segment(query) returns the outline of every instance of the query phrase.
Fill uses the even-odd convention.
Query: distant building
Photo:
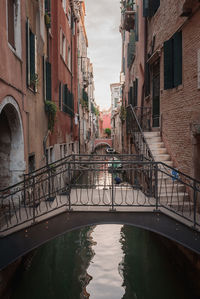
[[[110,85],[111,95],[111,128],[113,144],[114,149],[118,152],[122,152],[122,122],[120,116],[122,101],[122,87],[121,83],[114,83]]]

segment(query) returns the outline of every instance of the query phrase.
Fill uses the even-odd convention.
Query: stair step
[[[156,161],[170,161],[170,155],[168,154],[163,154],[161,155],[154,155],[155,162]]]
[[[182,203],[186,201],[186,202],[189,201],[189,195],[186,193],[182,192],[176,193],[178,194],[172,193],[166,194],[166,192],[164,193],[159,194],[160,202],[164,202],[165,201],[169,203],[173,202]]]
[[[160,137],[160,132],[144,132],[144,135],[146,139],[148,139],[154,137]]]
[[[161,137],[154,137],[150,138],[146,138],[148,143],[148,144],[152,144],[162,142],[162,141]]]
[[[180,184],[176,185],[175,183],[174,185],[170,183],[168,184],[163,183],[159,183],[158,186],[158,194],[162,193],[167,192],[167,194],[179,192],[184,192],[185,188],[185,186]]]
[[[165,148],[164,143],[162,142],[157,142],[155,143],[151,143],[153,144],[148,143],[148,144],[150,148],[151,149],[164,148]]]
[[[152,148],[151,151],[153,155],[166,154],[167,154],[167,149],[163,147],[164,148]]]

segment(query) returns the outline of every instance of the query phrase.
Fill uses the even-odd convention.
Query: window
[[[118,98],[115,98],[114,101],[114,107],[116,108],[118,104]]]
[[[134,82],[133,80],[133,86],[131,87],[130,88],[128,95],[128,104],[130,104],[134,107],[137,106],[138,90],[138,79],[136,78]]]
[[[7,0],[7,34],[8,42],[9,44],[19,57],[21,57],[21,47],[22,49],[21,42],[21,25],[20,6],[20,0]]]
[[[65,14],[67,10],[66,7],[66,0],[62,0],[62,4]]]
[[[28,161],[29,173],[33,172],[35,169],[35,154],[30,154],[32,155],[29,155]]]
[[[65,84],[64,86],[63,84],[62,97],[62,111],[68,114],[72,117],[74,116],[74,99],[73,95],[70,91],[67,86],[67,84]]]
[[[37,40],[36,36],[31,30],[29,25],[29,21],[27,18],[26,27],[26,55],[27,75],[27,86],[29,87],[36,92],[37,92],[38,75],[37,72]]]
[[[7,6],[8,22],[8,41],[13,48],[15,48],[15,34],[14,30],[15,31],[14,27],[15,27],[14,21],[15,9],[15,0],[7,0]]]
[[[72,21],[71,9],[69,6],[68,11],[68,19],[69,27],[71,27]]]
[[[173,88],[181,84],[182,84],[182,32],[180,31],[175,34],[172,38],[167,41],[164,42],[164,88],[165,90]]]
[[[66,57],[66,38],[61,28],[60,31],[60,54],[62,57],[65,63]]]
[[[70,71],[71,69],[71,48],[69,44],[68,46],[68,53],[67,54],[68,58],[67,59],[67,64]]]
[[[160,0],[143,0],[143,16],[146,17],[150,17],[154,16],[160,5]]]
[[[131,30],[130,32],[129,41],[127,49],[127,67],[129,68],[131,65],[135,56],[135,34],[134,30]]]

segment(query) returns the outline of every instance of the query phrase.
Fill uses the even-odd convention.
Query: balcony
[[[133,2],[129,1],[124,1],[121,8],[122,16],[122,29],[130,32],[131,29],[135,29],[135,23],[136,17],[135,4]]]

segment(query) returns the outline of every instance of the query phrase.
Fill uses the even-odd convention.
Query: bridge
[[[163,163],[150,161],[141,156],[133,155],[78,155],[71,155],[27,175],[23,181],[9,188],[0,191],[1,202],[0,213],[0,245],[1,249],[0,262],[0,269],[4,268],[11,263],[28,252],[54,238],[69,231],[90,225],[105,224],[128,224],[154,232],[175,241],[199,254],[200,250],[200,216],[198,202],[200,190],[198,182],[180,172],[174,177],[172,173],[173,168]]]
[[[95,139],[94,144],[94,150],[99,147],[102,146],[110,147],[111,149],[112,145],[112,139],[105,138],[103,139]]]

